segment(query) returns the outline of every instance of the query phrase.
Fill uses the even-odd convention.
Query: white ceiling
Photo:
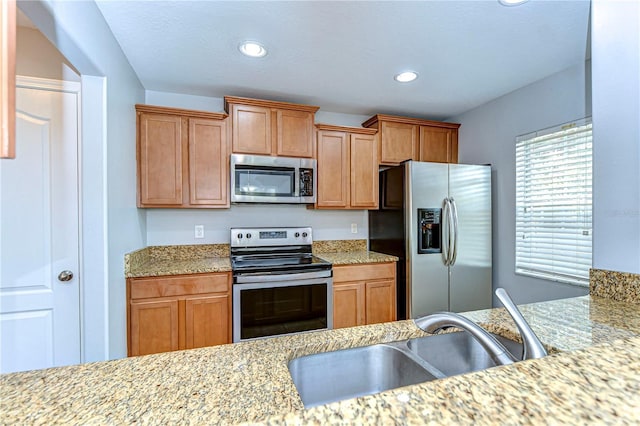
[[[253,97],[317,105],[326,111],[359,114],[388,113],[435,119],[445,119],[464,112],[502,95],[583,61],[588,57],[589,19],[590,4],[588,0],[560,1],[532,0],[518,7],[504,7],[497,0],[435,1],[117,1],[98,0],[97,4],[145,89],[217,97],[228,95]],[[268,56],[258,59],[245,57],[238,52],[238,44],[247,39],[260,41],[268,48]],[[409,69],[417,71],[420,77],[412,83],[399,84],[393,80],[394,74]]]

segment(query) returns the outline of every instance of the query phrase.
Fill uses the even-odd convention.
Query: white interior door
[[[79,84],[18,77],[16,94],[16,160],[0,160],[1,233],[0,247],[0,372],[4,373],[80,363],[79,207],[78,190]]]

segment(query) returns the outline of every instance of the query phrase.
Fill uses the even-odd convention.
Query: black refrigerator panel
[[[442,209],[438,208],[417,208],[417,219],[418,223],[417,227],[418,233],[417,238],[418,248],[417,252],[420,254],[433,253],[442,253],[442,248],[441,243],[442,239],[441,230],[441,215]]]
[[[397,320],[407,319],[406,276],[405,235],[404,192],[405,166],[397,166],[381,170],[379,174],[379,210],[369,210],[369,239],[370,249],[374,251],[393,255],[399,258],[396,267],[397,307]]]

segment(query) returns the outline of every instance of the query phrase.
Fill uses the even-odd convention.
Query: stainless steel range
[[[236,342],[271,336],[297,333],[312,330],[331,329],[333,313],[332,298],[332,264],[312,255],[312,230],[309,226],[297,228],[231,228],[231,258],[233,277],[233,341]]]

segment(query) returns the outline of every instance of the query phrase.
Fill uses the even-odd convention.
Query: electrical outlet
[[[196,239],[200,239],[204,238],[204,226],[202,225],[195,225],[195,229],[194,236]]]
[[[357,229],[357,225],[356,223],[352,223],[351,226],[351,233],[355,234],[359,231]]]

